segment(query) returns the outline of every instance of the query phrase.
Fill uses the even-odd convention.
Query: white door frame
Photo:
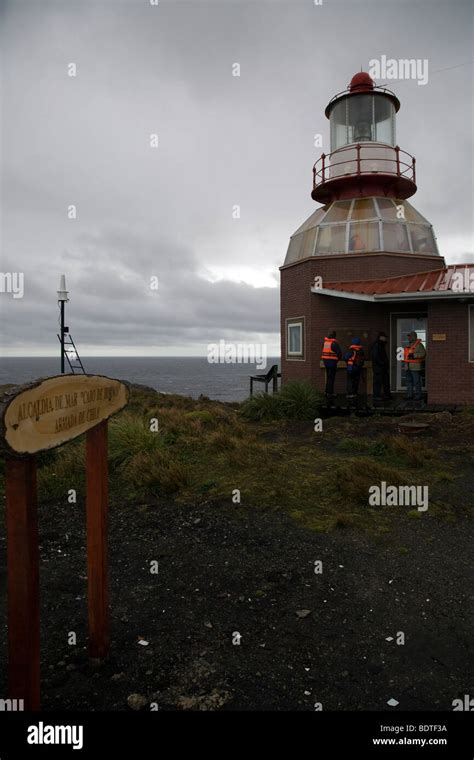
[[[392,364],[394,368],[391,374],[391,383],[396,392],[402,392],[406,389],[403,383],[403,362],[396,359],[397,349],[403,345],[401,338],[399,327],[399,322],[403,319],[412,320],[416,323],[410,329],[426,334],[421,338],[426,349],[428,329],[428,312],[418,311],[416,312],[390,312],[390,329],[391,351]],[[426,374],[423,372],[423,390],[426,391],[427,387],[426,378]],[[417,329],[416,320],[425,320],[422,328],[420,324]]]

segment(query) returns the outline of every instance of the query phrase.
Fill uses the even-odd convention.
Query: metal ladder
[[[64,354],[67,360],[72,373],[74,374],[79,373],[85,374],[85,370],[71,335],[69,333],[65,333],[64,338]],[[58,340],[61,342],[61,336],[57,333]]]

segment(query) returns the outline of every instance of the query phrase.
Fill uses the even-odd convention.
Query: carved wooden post
[[[38,710],[40,706],[40,621],[39,598],[39,564],[36,483],[36,457],[30,456],[23,459],[8,458],[6,464],[6,508],[8,587],[8,692],[10,698],[24,700],[24,710]]]
[[[89,653],[91,657],[102,658],[107,655],[109,648],[109,609],[107,559],[108,488],[107,435],[107,421],[105,420],[87,432],[86,445],[86,469],[87,487],[86,496],[87,530],[88,602],[89,622]]]

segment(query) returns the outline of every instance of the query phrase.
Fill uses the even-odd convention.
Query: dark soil
[[[128,710],[129,695],[143,695],[129,702],[148,710],[153,702],[161,710],[190,709],[313,710],[317,701],[327,710],[450,710],[454,698],[474,693],[472,663],[474,619],[473,524],[470,520],[399,519],[390,534],[376,539],[358,530],[345,528],[324,534],[307,531],[283,513],[230,504],[203,505],[191,508],[169,503],[128,506],[112,505],[110,517],[110,563],[112,638],[110,656],[102,665],[87,658],[85,519],[83,506],[66,504],[40,506],[42,621],[42,705],[44,709]],[[0,695],[6,692],[5,537],[0,540]],[[323,574],[314,574],[315,560],[323,560]],[[152,560],[160,562],[158,576],[149,572]],[[77,633],[77,646],[68,645],[68,632]],[[232,645],[233,632],[241,633],[241,645]],[[406,645],[396,645],[399,631],[405,633]],[[386,704],[392,697],[400,703],[395,709]],[[139,645],[139,636],[149,645]]]

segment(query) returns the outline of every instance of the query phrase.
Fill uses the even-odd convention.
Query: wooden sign
[[[117,412],[128,403],[128,389],[126,385],[117,380],[103,376],[89,375],[61,375],[46,379],[19,389],[6,399],[1,416],[4,440],[9,449],[17,454],[30,454],[56,447],[82,434]]]
[[[5,395],[0,405],[1,445],[7,450],[6,469],[6,502],[8,593],[8,689],[10,698],[23,700],[26,711],[40,708],[40,639],[39,560],[35,453],[56,447],[86,432],[86,482],[87,562],[89,636],[89,655],[95,658],[106,657],[109,647],[109,616],[107,538],[108,498],[108,471],[107,450],[108,418],[128,403],[128,387],[120,381],[103,376],[85,375],[63,375],[41,380]]]
[[[432,340],[435,341],[446,341],[447,336],[445,335],[447,334],[433,334],[432,336]]]

